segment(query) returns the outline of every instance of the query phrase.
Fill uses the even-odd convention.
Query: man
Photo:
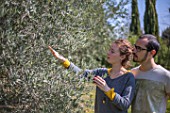
[[[160,46],[155,36],[147,34],[139,37],[139,38],[136,42],[134,52],[134,56],[133,61],[140,63],[140,66],[137,67],[132,69],[132,71],[136,79],[136,92],[135,97],[132,103],[132,113],[165,113],[166,111],[166,104],[168,97],[169,95],[170,97],[170,72],[161,66],[155,63],[154,58],[158,51]]]

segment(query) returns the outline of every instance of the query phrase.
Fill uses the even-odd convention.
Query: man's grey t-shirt
[[[168,98],[167,93],[170,93],[170,72],[166,70],[166,69],[159,65],[153,69],[150,70],[145,72],[139,70],[139,67],[132,69],[132,71],[135,77],[136,81],[136,91],[134,99],[132,103],[132,113],[165,113],[166,110],[167,96]]]

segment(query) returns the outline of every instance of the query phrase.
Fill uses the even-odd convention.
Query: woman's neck
[[[110,77],[113,78],[111,79],[116,78],[122,75],[126,72],[128,71],[122,66],[112,66],[112,68],[110,72]]]

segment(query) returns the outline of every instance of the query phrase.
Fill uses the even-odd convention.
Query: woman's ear
[[[120,58],[121,62],[122,61],[127,57],[125,55],[121,55]]]

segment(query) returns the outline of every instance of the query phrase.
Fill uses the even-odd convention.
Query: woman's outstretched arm
[[[99,69],[91,70],[85,70],[82,75],[82,77],[87,77],[89,74],[93,74],[94,75],[93,82],[93,83],[103,91],[106,92],[110,90],[110,89],[107,84],[105,80],[101,77],[99,76],[105,75],[103,74],[107,73],[107,69],[97,68]],[[66,68],[70,69],[76,73],[78,73],[82,71],[82,69],[81,69],[72,63],[67,59],[54,50],[52,47],[48,46],[48,47],[53,55],[54,55],[54,57],[58,59],[64,66]]]

